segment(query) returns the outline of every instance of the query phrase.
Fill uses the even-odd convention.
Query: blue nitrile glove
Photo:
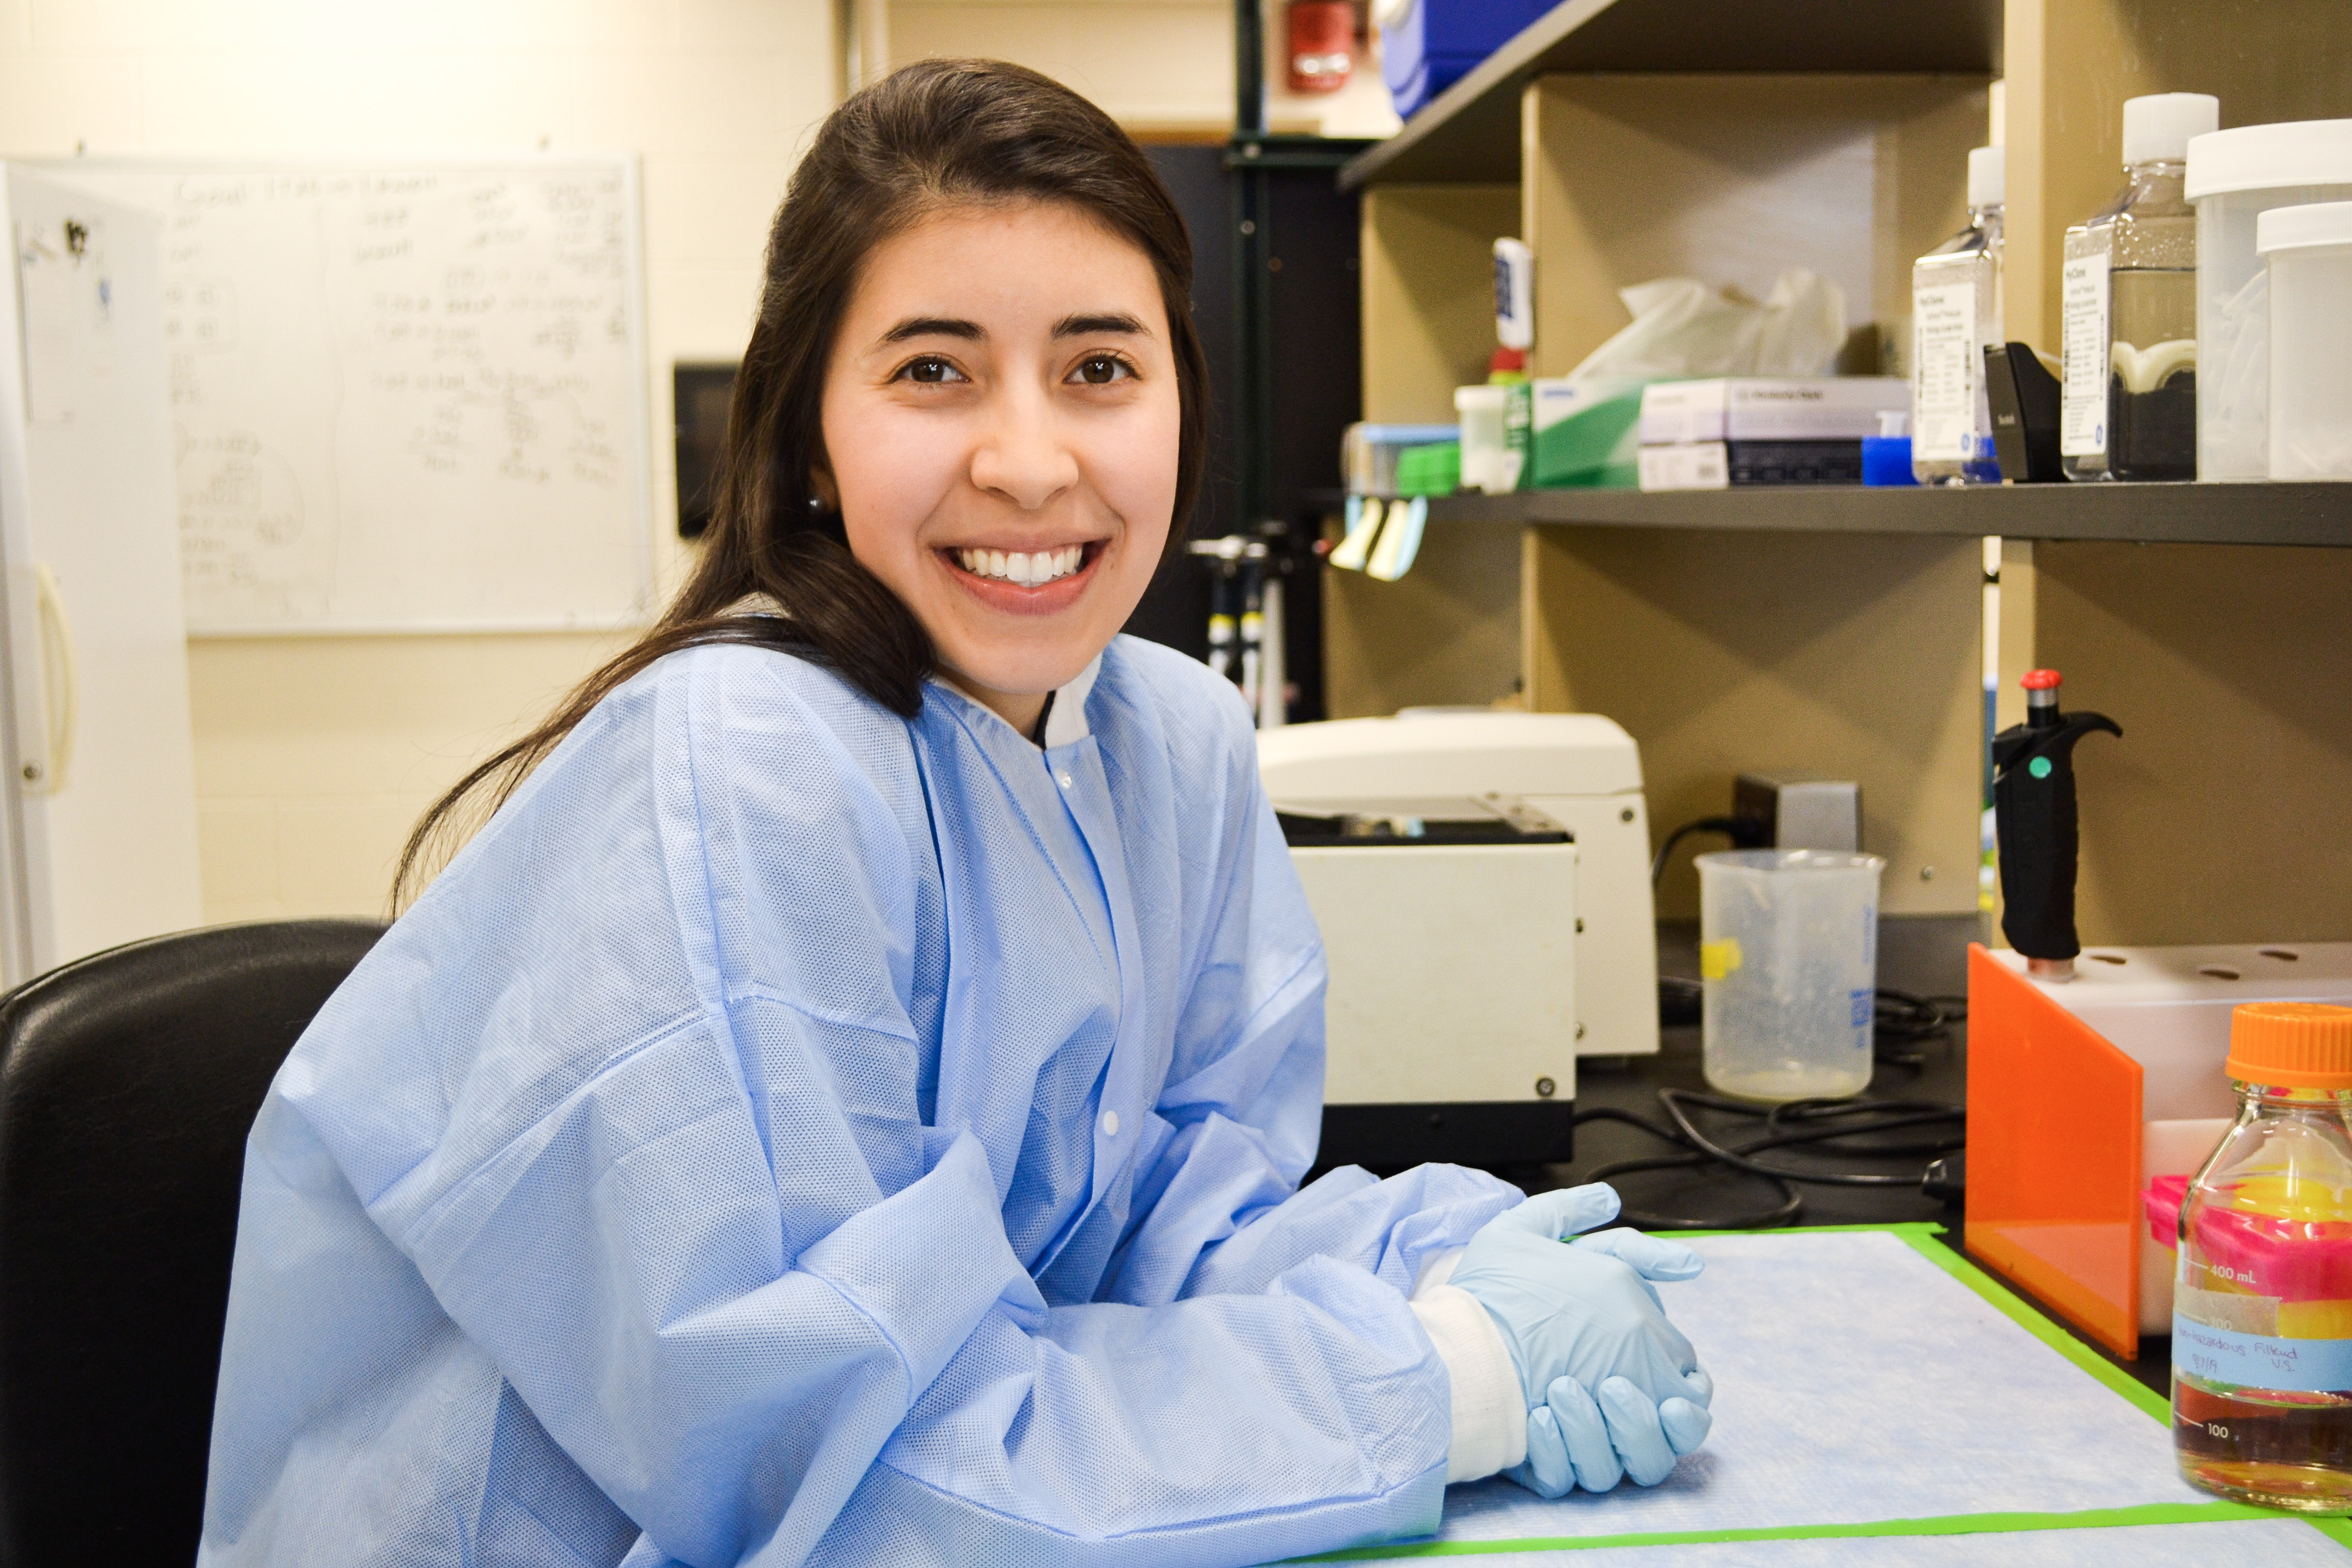
[[[1605,1491],[1626,1474],[1643,1486],[1663,1480],[1679,1456],[1696,1447],[1709,1430],[1712,1385],[1687,1340],[1668,1321],[1652,1281],[1690,1279],[1704,1265],[1688,1247],[1626,1229],[1579,1236],[1615,1218],[1621,1205],[1613,1188],[1595,1184],[1540,1194],[1491,1221],[1473,1237],[1448,1281],[1478,1300],[1508,1343],[1529,1412],[1527,1460],[1504,1473],[1540,1495],[1556,1498],[1576,1485]]]

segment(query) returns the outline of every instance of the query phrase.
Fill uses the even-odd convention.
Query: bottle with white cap
[[[2183,194],[2188,142],[2218,127],[2218,99],[2206,94],[2168,93],[2128,99],[2122,112],[2126,187],[2102,212],[2066,232],[2062,269],[2062,310],[2065,374],[2061,426],[2061,458],[2070,479],[2190,479],[2196,478],[2196,213]]]
[[[1973,149],[1969,157],[1969,226],[1915,263],[1913,284],[1912,448],[1914,474],[1921,484],[1999,483],[2001,475],[1994,451],[1985,376],[1984,348],[2003,342],[2001,276],[2005,170],[2003,148]]]

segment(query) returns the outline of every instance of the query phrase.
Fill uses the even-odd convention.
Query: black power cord
[[[1575,1124],[1608,1120],[1631,1125],[1686,1152],[1612,1162],[1586,1173],[1586,1182],[1646,1171],[1723,1166],[1772,1184],[1780,1201],[1769,1209],[1712,1218],[1665,1215],[1627,1207],[1620,1215],[1627,1223],[1650,1230],[1744,1229],[1791,1226],[1802,1215],[1804,1202],[1798,1184],[1862,1187],[1918,1187],[1921,1175],[1803,1170],[1762,1162],[1755,1156],[1779,1147],[1843,1145],[1846,1141],[1939,1124],[1965,1123],[1965,1108],[1931,1101],[1814,1099],[1769,1107],[1693,1090],[1662,1088],[1655,1092],[1672,1125],[1612,1108],[1595,1108],[1574,1114]],[[1825,1152],[1879,1158],[1948,1154],[1965,1146],[1964,1131],[1958,1129],[1937,1138],[1829,1148]],[[1735,1144],[1721,1143],[1694,1124],[1690,1107],[1762,1119],[1763,1136]]]
[[[1921,996],[1882,986],[1875,993],[1874,1020],[1874,1059],[1881,1064],[1917,1068],[1926,1062],[1925,1051],[1897,1048],[1914,1047],[1948,1037],[1948,1026],[1965,1020],[1968,1012],[1965,996]]]
[[[1683,824],[1669,834],[1654,858],[1652,874],[1654,886],[1659,881],[1675,848],[1685,837],[1701,832],[1723,835],[1730,839],[1735,848],[1750,849],[1769,847],[1771,826],[1760,817],[1709,816]]]

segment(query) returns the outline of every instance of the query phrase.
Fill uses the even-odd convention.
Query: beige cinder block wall
[[[642,160],[656,565],[666,585],[677,576],[668,386],[673,360],[736,357],[749,333],[766,226],[809,130],[835,101],[831,0],[420,0],[391,9],[299,0],[0,0],[0,154],[301,154],[332,151],[515,153],[541,147],[635,153]],[[594,664],[608,635],[195,639],[191,668],[205,917],[212,921],[380,910],[398,845],[423,805]]]

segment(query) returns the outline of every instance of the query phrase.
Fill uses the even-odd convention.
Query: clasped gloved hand
[[[1712,1381],[1699,1368],[1691,1344],[1668,1321],[1652,1281],[1685,1280],[1698,1275],[1704,1263],[1691,1247],[1627,1229],[1581,1235],[1617,1217],[1619,1196],[1606,1184],[1593,1184],[1540,1194],[1492,1220],[1473,1237],[1448,1281],[1479,1300],[1508,1342],[1529,1411],[1526,1462],[1503,1473],[1545,1498],[1559,1497],[1576,1486],[1604,1492],[1627,1475],[1638,1485],[1655,1485],[1704,1440],[1711,1426]]]

